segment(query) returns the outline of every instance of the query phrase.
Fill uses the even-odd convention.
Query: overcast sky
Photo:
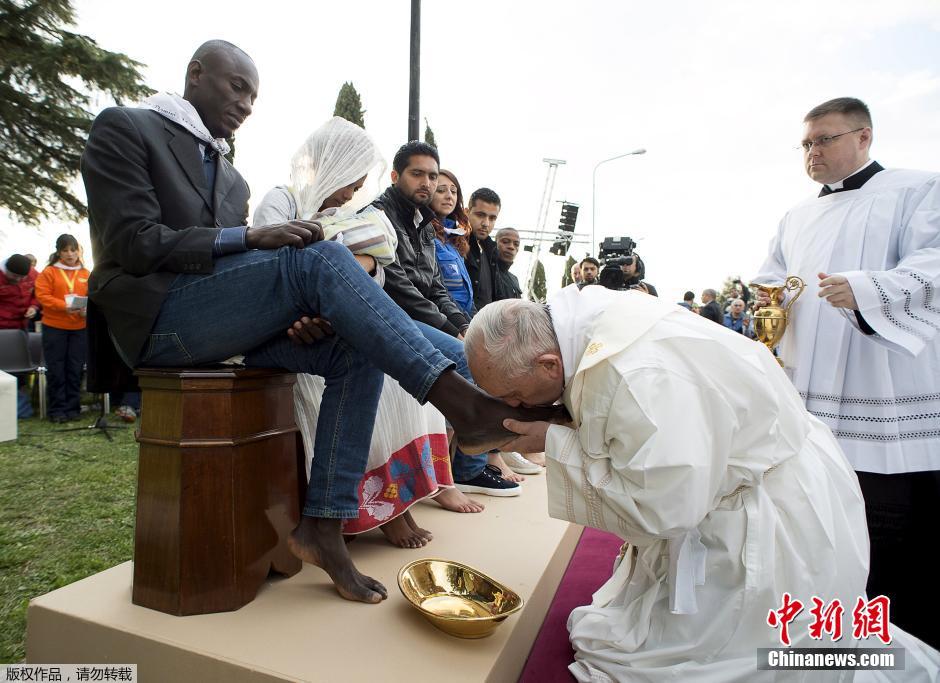
[[[435,132],[444,167],[455,171],[467,195],[479,185],[494,188],[504,200],[499,226],[535,228],[546,173],[543,157],[564,159],[552,197],[580,203],[578,233],[591,235],[592,172],[597,161],[644,146],[649,153],[604,164],[597,172],[597,236],[632,235],[662,296],[678,301],[683,290],[719,286],[726,276],[755,274],[782,213],[817,187],[804,174],[798,149],[802,118],[811,107],[834,96],[858,96],[870,104],[874,118],[873,156],[887,166],[940,170],[940,2],[924,1],[787,1],[533,2],[426,0],[423,4],[421,110]],[[262,84],[254,113],[238,133],[236,165],[251,186],[255,202],[272,186],[288,181],[288,160],[304,138],[331,115],[340,85],[351,79],[363,98],[367,127],[389,161],[407,134],[409,1],[344,2],[141,2],[77,1],[78,31],[145,64],[146,82],[155,89],[181,92],[186,64],[195,47],[207,38],[225,38],[245,49],[258,64]],[[44,258],[63,226],[87,242],[87,226],[46,225],[40,230],[1,223],[0,252],[31,251]],[[551,289],[558,285],[563,258],[545,255]],[[557,225],[557,203],[550,214],[549,227]],[[525,262],[513,267],[523,279]]]

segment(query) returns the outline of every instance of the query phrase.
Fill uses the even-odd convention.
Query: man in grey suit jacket
[[[154,96],[147,109],[113,108],[103,111],[93,125],[82,161],[95,263],[88,290],[111,330],[106,335],[127,365],[184,366],[218,362],[241,353],[249,366],[281,368],[325,376],[326,384],[319,417],[312,471],[301,522],[291,535],[291,548],[298,556],[325,569],[344,598],[377,603],[388,595],[381,583],[359,573],[352,564],[340,534],[342,518],[358,517],[358,483],[364,472],[384,371],[420,401],[430,401],[450,419],[461,441],[478,450],[504,444],[514,436],[502,427],[502,419],[515,416],[453,372],[453,363],[437,352],[340,243],[323,241],[317,224],[300,221],[250,228],[246,226],[248,186],[240,175],[218,152],[251,112],[260,81],[253,61],[237,47],[223,41],[209,41],[197,50],[187,68],[184,96]],[[534,410],[518,419],[539,419]]]

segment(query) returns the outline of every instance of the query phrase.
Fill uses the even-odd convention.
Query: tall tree
[[[433,131],[430,127],[428,122],[426,118],[425,119],[426,127],[424,133],[424,141],[432,146],[436,148],[438,147],[435,138]]]
[[[571,273],[572,266],[574,266],[577,262],[572,255],[569,254],[566,262],[563,276],[562,281],[562,287],[565,287],[569,285],[574,283]]]
[[[345,82],[342,86],[338,94],[334,111],[334,116],[339,116],[363,128],[364,128],[364,116],[365,111],[362,107],[361,99],[352,82]]]
[[[542,262],[538,260],[535,267],[535,271],[532,284],[532,289],[530,293],[530,299],[540,303],[545,303],[547,296],[547,288],[545,271]]]
[[[143,83],[139,68],[144,65],[122,54],[104,50],[91,38],[66,30],[75,22],[70,0],[0,0],[0,205],[10,210],[21,221],[34,224],[50,214],[76,221],[86,214],[86,207],[69,189],[79,169],[80,158],[94,117],[88,107],[95,93],[106,93],[119,103],[140,98],[153,92]],[[85,86],[80,90],[76,79]]]

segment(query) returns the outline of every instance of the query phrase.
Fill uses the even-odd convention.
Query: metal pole
[[[411,0],[410,62],[409,114],[408,123],[408,141],[419,140],[419,106],[420,84],[420,23],[421,15],[420,0]]]
[[[591,255],[593,255],[596,247],[595,225],[596,209],[596,175],[598,167],[603,164],[608,162],[628,156],[646,154],[646,148],[641,148],[630,152],[612,157],[601,161],[596,164],[593,170],[592,179],[592,210]]]

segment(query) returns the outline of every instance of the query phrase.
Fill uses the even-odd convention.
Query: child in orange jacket
[[[78,418],[80,411],[80,390],[82,373],[86,352],[85,320],[89,272],[82,263],[78,241],[72,235],[62,234],[56,240],[56,251],[50,257],[49,264],[35,280],[35,294],[43,309],[42,339],[47,375],[49,418],[53,423]]]

